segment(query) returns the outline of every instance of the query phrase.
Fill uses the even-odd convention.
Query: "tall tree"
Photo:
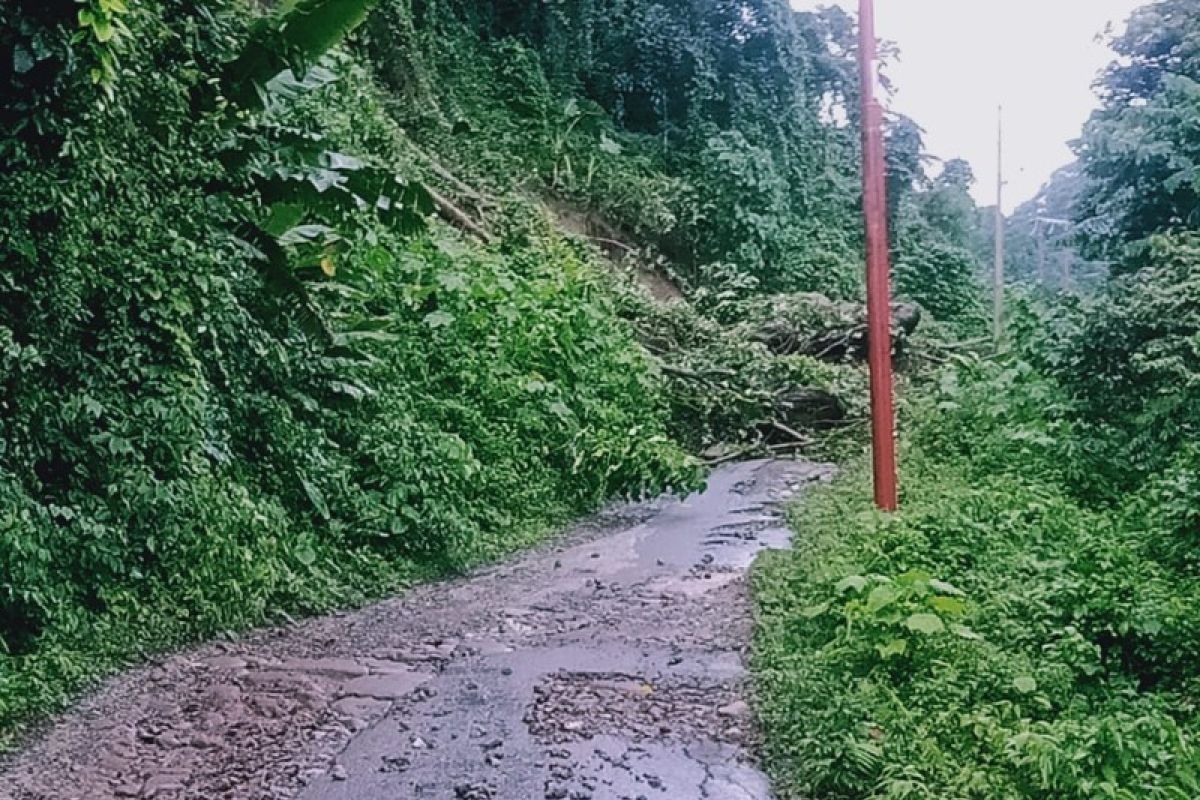
[[[1097,85],[1103,106],[1092,115],[1076,148],[1089,182],[1078,211],[1092,254],[1114,254],[1152,234],[1200,227],[1200,128],[1195,121],[1200,118],[1200,4],[1195,0],[1163,0],[1136,11],[1124,32],[1111,41],[1120,58],[1105,71]]]

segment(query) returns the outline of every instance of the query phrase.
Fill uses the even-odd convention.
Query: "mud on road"
[[[789,536],[780,503],[830,474],[829,467],[798,462],[762,461],[726,466],[712,475],[706,492],[688,498],[614,507],[555,542],[507,564],[456,580],[422,587],[367,609],[254,633],[238,641],[206,645],[112,679],[0,766],[0,797],[16,800],[182,800],[424,800],[767,800],[771,791],[755,764],[755,732],[747,701],[743,660],[751,632],[745,573],[761,548],[786,546]]]

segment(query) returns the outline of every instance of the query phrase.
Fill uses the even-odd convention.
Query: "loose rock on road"
[[[745,573],[760,548],[786,546],[789,536],[780,505],[783,500],[831,473],[824,465],[760,460],[723,467],[711,476],[707,492],[684,499],[614,507],[546,548],[463,579],[420,587],[399,598],[360,610],[251,634],[238,642],[210,644],[113,679],[0,767],[0,797],[18,800],[182,800],[425,800],[768,800],[769,786],[755,764],[755,731],[746,695],[744,656],[751,631]]]

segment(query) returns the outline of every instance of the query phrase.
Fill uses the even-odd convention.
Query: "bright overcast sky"
[[[975,195],[981,204],[994,205],[996,181],[996,109],[1001,102],[1005,108],[1006,209],[1032,197],[1053,171],[1073,158],[1066,142],[1076,138],[1096,101],[1091,85],[1098,71],[1114,58],[1109,48],[1095,39],[1112,20],[1120,27],[1132,11],[1149,0],[876,0],[878,36],[898,43],[902,58],[888,72],[897,90],[890,107],[914,118],[925,130],[927,150],[942,159],[961,157],[971,162],[978,179]],[[835,4],[857,13],[857,0],[791,0],[797,10]]]

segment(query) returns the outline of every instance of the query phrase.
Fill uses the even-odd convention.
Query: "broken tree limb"
[[[802,434],[798,431],[790,426],[777,420],[772,420],[770,423],[771,427],[791,437],[796,444],[812,444],[812,439]]]
[[[406,138],[405,143],[419,158],[426,162],[431,172],[448,183],[459,193],[477,203],[494,207],[499,205],[498,201],[491,197],[485,195],[455,175],[438,160],[414,142]]]
[[[629,244],[610,238],[587,235],[586,238],[590,241],[596,243],[605,253],[610,258],[615,258],[614,251],[620,251],[623,255],[628,255],[637,253],[637,249]]]
[[[432,198],[439,216],[451,225],[471,234],[485,243],[490,244],[494,242],[494,238],[486,229],[448,199],[430,187],[426,187]]]
[[[758,445],[755,445],[736,449],[716,458],[700,461],[704,466],[713,467],[726,463],[744,458],[754,452]]]

